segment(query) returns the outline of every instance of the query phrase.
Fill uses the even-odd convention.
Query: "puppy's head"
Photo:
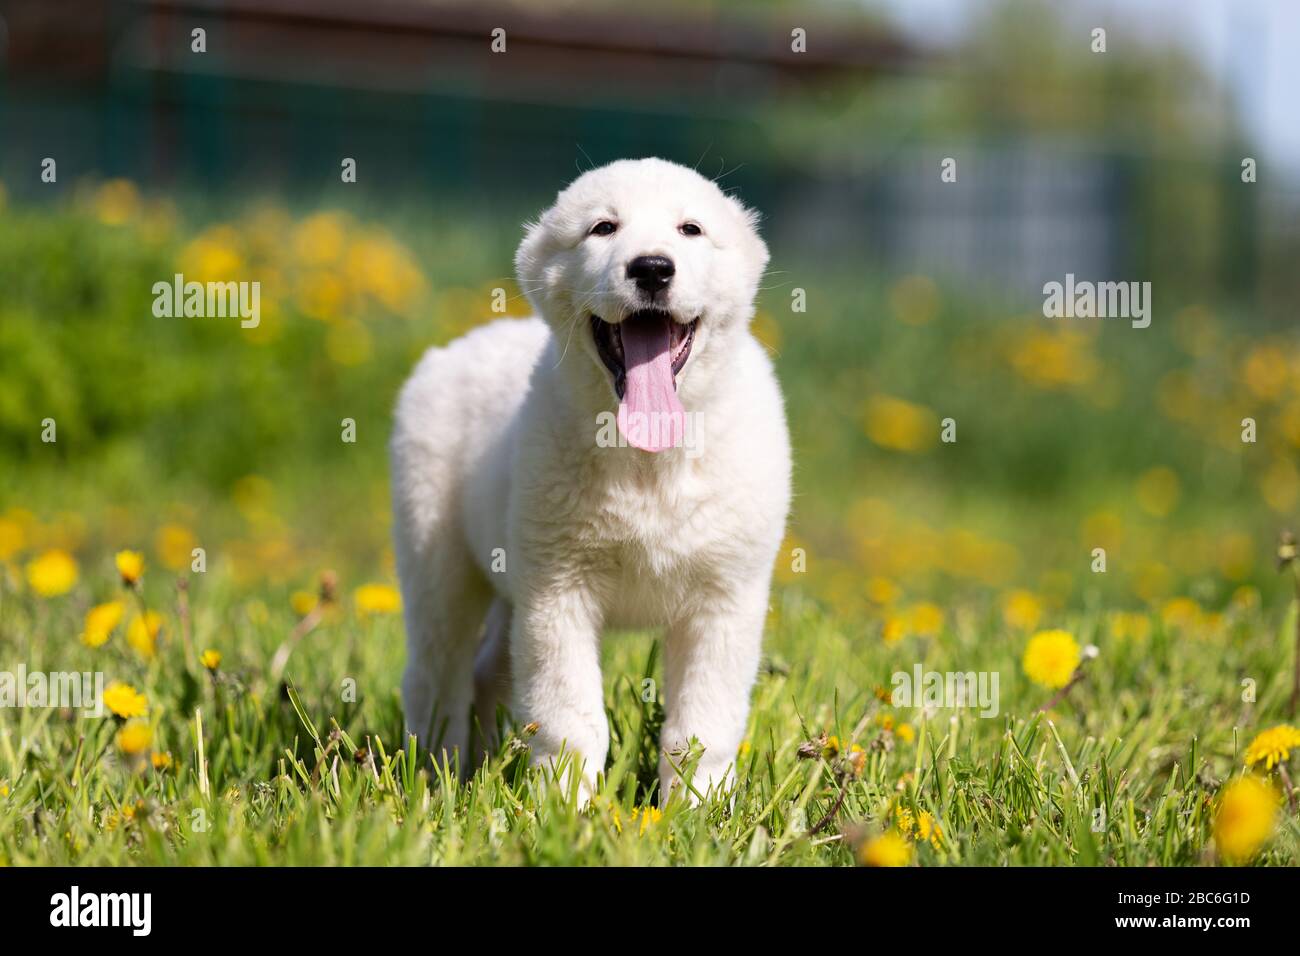
[[[754,297],[769,256],[756,228],[757,215],[721,191],[716,184],[688,168],[659,159],[621,160],[583,174],[559,194],[555,204],[530,225],[515,258],[518,278],[529,299],[567,348],[581,347],[618,402],[650,409],[677,402],[675,392],[688,377],[725,374],[726,349],[751,318]]]

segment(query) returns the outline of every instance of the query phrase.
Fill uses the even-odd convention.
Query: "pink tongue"
[[[619,430],[633,447],[652,452],[658,452],[680,444],[684,431],[684,409],[676,393],[671,365],[671,319],[665,315],[633,316],[620,324],[625,367],[625,387],[623,399],[619,406],[617,420]]]

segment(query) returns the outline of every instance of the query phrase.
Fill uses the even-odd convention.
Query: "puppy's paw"
[[[554,792],[565,798],[576,793],[576,805],[579,810],[585,810],[593,804],[599,793],[597,775],[590,771],[590,762],[584,760],[578,755],[566,751],[558,754],[540,754],[534,751],[530,763],[543,771],[540,780],[540,787],[544,793]]]
[[[700,750],[697,744],[694,750],[665,752],[660,761],[660,804],[665,807],[671,799],[682,799],[690,806],[697,806],[705,800],[721,793],[730,794],[735,786],[734,760],[711,759],[706,750]]]

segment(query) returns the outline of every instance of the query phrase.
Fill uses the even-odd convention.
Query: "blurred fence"
[[[1080,278],[1150,279],[1174,291],[1163,302],[1229,295],[1280,322],[1294,299],[1297,195],[1269,181],[1243,192],[1232,155],[1158,156],[1127,141],[1073,139],[1028,128],[990,131],[973,115],[960,136],[920,115],[791,141],[778,126],[794,111],[811,113],[843,91],[888,99],[915,77],[932,78],[939,66],[860,17],[846,24],[809,22],[807,53],[792,53],[789,21],[760,9],[757,20],[734,7],[658,10],[376,0],[360,5],[344,0],[139,0],[111,4],[12,0],[5,9],[8,45],[0,105],[0,173],[11,195],[50,197],[34,173],[42,156],[59,156],[61,183],[83,176],[125,175],[153,189],[182,189],[222,204],[232,195],[264,195],[316,204],[338,183],[341,158],[358,160],[358,194],[392,207],[425,195],[437,202],[474,201],[484,222],[514,223],[537,210],[577,169],[627,155],[657,155],[696,164],[765,212],[772,246],[831,265],[956,276],[1015,299],[1034,299],[1043,282],[1073,273]],[[958,183],[941,184],[938,163],[947,154],[961,158]],[[206,29],[206,54],[190,51],[194,28]],[[506,54],[491,53],[491,36],[505,28]]]
[[[363,179],[393,189],[464,193],[536,192],[536,182],[563,183],[580,163],[641,154],[730,156],[743,147],[754,183],[776,178],[764,168],[757,114],[774,95],[807,95],[826,82],[866,82],[879,71],[903,67],[911,56],[901,45],[873,32],[823,31],[807,54],[792,53],[788,26],[767,27],[732,16],[651,15],[641,10],[549,14],[538,8],[437,3],[246,0],[50,5],[29,0],[11,5],[8,114],[9,142],[70,153],[73,169],[88,168],[164,184],[185,180],[291,193],[337,178],[339,156],[355,157]],[[191,52],[191,30],[206,29],[207,53]],[[504,29],[505,53],[493,54],[489,43],[496,28]]]

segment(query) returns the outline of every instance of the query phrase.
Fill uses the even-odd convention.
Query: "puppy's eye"
[[[614,222],[607,220],[602,220],[593,225],[589,231],[588,235],[601,236],[607,236],[611,235],[617,230],[617,226]]]
[[[679,226],[679,232],[683,235],[689,237],[697,237],[702,235],[702,229],[697,222],[687,222]]]

